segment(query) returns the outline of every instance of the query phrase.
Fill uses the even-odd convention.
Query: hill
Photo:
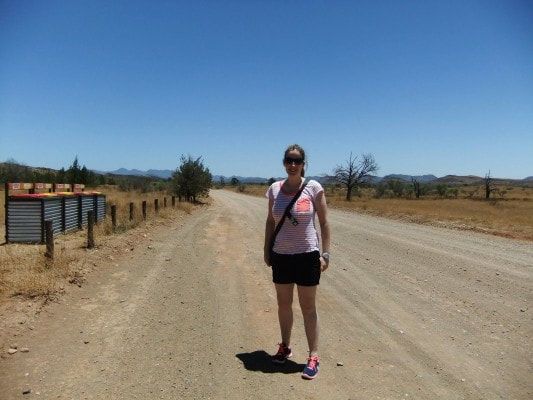
[[[155,177],[165,179],[169,179],[174,171],[166,169],[164,170],[154,169],[150,169],[146,171],[136,169],[132,169],[120,168],[112,171],[104,172],[100,172],[105,174],[107,173],[116,175],[131,176],[131,175],[136,176],[142,176]]]
[[[34,181],[36,180],[52,181],[59,171],[50,168],[42,167],[34,167],[22,165],[12,162],[0,162],[0,181],[5,182],[8,175],[9,181],[24,180]],[[453,175],[448,175],[440,177],[430,174],[413,176],[404,174],[389,174],[383,177],[375,176],[371,176],[371,184],[377,184],[384,180],[398,180],[406,182],[411,182],[411,177],[417,178],[422,183],[446,184],[451,186],[460,185],[482,185],[484,177],[470,175],[465,176]],[[153,179],[157,180],[162,179],[166,180],[171,178],[173,170],[165,169],[150,169],[145,171],[136,169],[120,168],[112,171],[107,171],[91,170],[97,175],[119,180],[135,177],[139,179]],[[241,183],[252,184],[265,184],[270,179],[263,177],[231,176],[213,175],[213,182],[218,183],[222,177],[228,184],[232,178],[237,178]],[[528,186],[533,185],[533,176],[529,176],[523,179],[493,178],[494,184],[523,185]],[[333,183],[335,178],[325,175],[323,176],[310,176],[306,179],[313,179],[323,184]],[[274,177],[275,180],[280,180],[284,177]]]
[[[465,176],[449,175],[445,175],[447,176],[441,177],[436,179],[434,183],[442,184],[455,185],[461,185],[468,184],[466,185],[477,184],[483,184],[483,178],[481,177],[471,175]]]
[[[484,185],[484,177],[475,176],[471,175],[465,176],[449,175],[436,179],[433,183],[440,184],[446,184],[451,186],[466,185]],[[532,176],[524,179],[518,179],[498,178],[492,177],[492,183],[496,185],[524,186],[532,186],[533,182]]]
[[[78,170],[77,175],[70,174],[70,169],[64,170],[56,170],[51,168],[26,166],[12,161],[0,162],[0,183],[13,182],[26,182],[61,183],[82,183],[90,186],[94,186],[107,184],[138,188],[146,188],[152,183],[163,179],[154,175],[148,176],[141,172],[137,175],[112,173],[89,170]]]
[[[407,182],[411,182],[411,178],[416,178],[419,182],[424,183],[428,183],[438,179],[435,175],[429,174],[431,175],[423,175],[415,176],[399,174],[390,174],[385,176],[380,180],[402,180]]]

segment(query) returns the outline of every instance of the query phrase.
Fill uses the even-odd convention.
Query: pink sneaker
[[[319,369],[319,359],[318,355],[313,355],[308,358],[306,367],[305,367],[303,372],[302,374],[302,378],[307,379],[313,379],[318,375]]]

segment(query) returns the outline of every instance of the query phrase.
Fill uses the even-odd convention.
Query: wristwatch
[[[330,255],[329,252],[323,252],[321,256],[322,256],[322,257],[326,262],[326,264],[329,264],[330,259]]]

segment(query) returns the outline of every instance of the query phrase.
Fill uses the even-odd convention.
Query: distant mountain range
[[[446,184],[451,185],[474,184],[482,183],[483,177],[470,175],[466,176],[451,175],[447,175],[443,177],[438,177],[431,174],[414,176],[402,174],[390,174],[382,177],[372,176],[371,183],[378,183],[384,180],[399,180],[407,182],[411,182],[411,178],[416,178],[419,182],[424,183]],[[173,170],[162,170],[152,169],[145,171],[134,169],[130,169],[121,168],[113,171],[94,171],[101,173],[107,173],[119,175],[152,176],[164,179],[168,179],[172,176]],[[267,182],[269,178],[259,177],[230,176],[214,175],[212,180],[217,183],[223,178],[226,183],[230,182],[232,178],[236,178],[243,183],[263,183]],[[522,179],[511,179],[493,178],[495,183],[524,184],[529,184],[533,183],[533,175]],[[326,183],[331,182],[333,178],[330,176],[311,176],[307,179],[314,179],[322,183]],[[277,180],[284,179],[281,177],[273,177]]]
[[[433,181],[439,179],[434,175],[428,175],[414,176],[399,174],[389,174],[379,179],[382,180],[398,180],[411,181],[411,178],[416,178],[419,182],[424,183],[432,182]],[[378,178],[380,177],[375,177]]]
[[[136,169],[132,169],[120,168],[112,171],[93,171],[95,172],[103,174],[123,175],[144,176],[148,176],[160,178],[167,179],[171,177],[174,171],[170,170],[164,170],[150,169],[146,171]]]
[[[414,176],[402,174],[390,174],[382,177],[376,176],[372,176],[371,183],[375,184],[383,181],[394,180],[398,180],[410,183],[412,178],[416,178],[419,182],[424,183],[455,185],[462,185],[483,184],[483,177],[470,175],[466,176],[448,175],[441,177],[437,177],[431,174]],[[93,170],[93,172],[100,174],[109,174],[119,176],[127,176],[150,177],[161,179],[169,179],[174,171],[170,170],[150,169],[146,171],[135,169],[120,168],[112,171],[103,171]],[[230,183],[232,178],[236,178],[243,183],[266,183],[271,178],[257,177],[229,176],[213,175],[213,182],[220,182],[222,177],[226,183]],[[533,175],[522,179],[493,178],[494,184],[502,184],[517,185],[533,187]],[[308,179],[313,179],[325,184],[334,182],[334,177],[324,175],[322,176],[309,176]],[[51,168],[23,166],[25,168],[38,171],[42,173],[56,173],[57,171]],[[6,162],[0,162],[0,171],[4,170],[9,167],[10,163]],[[275,180],[283,179],[283,177],[274,177]]]

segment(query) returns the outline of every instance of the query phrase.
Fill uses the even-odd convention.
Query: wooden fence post
[[[46,251],[45,256],[50,259],[54,260],[54,246],[53,227],[53,223],[51,220],[47,220],[46,222],[45,220],[45,233],[46,247]]]
[[[167,206],[167,199],[165,196],[163,199],[163,205],[165,209]]]
[[[135,203],[131,202],[129,204],[129,220],[132,221],[134,217],[134,204]]]
[[[175,205],[175,196],[172,196],[172,206],[174,209]]]
[[[94,211],[88,211],[87,214],[88,227],[87,236],[87,248],[90,249],[94,248],[95,245],[94,240]]]
[[[116,205],[111,205],[111,211],[112,223],[112,227],[113,231],[115,231],[117,223],[116,222]]]
[[[158,199],[155,199],[154,202],[155,211],[157,214],[159,210],[159,206]]]
[[[142,201],[142,214],[143,220],[146,220],[146,201]]]

